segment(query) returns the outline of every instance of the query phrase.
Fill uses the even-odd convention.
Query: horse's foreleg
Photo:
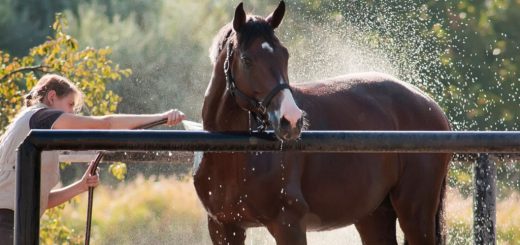
[[[243,228],[233,224],[223,224],[216,221],[212,218],[208,216],[208,227],[211,239],[214,245],[244,245],[246,236],[245,231]]]
[[[379,244],[395,245],[397,244],[396,235],[396,214],[392,206],[388,197],[387,197],[379,207],[371,214],[363,218],[355,224],[356,228],[360,234],[363,244],[368,245],[381,245]]]
[[[268,230],[275,239],[277,245],[306,245],[306,226],[302,218],[303,217],[300,213],[290,209],[285,208],[281,210],[277,218],[271,222],[267,224],[265,224]]]
[[[281,185],[280,197],[282,202],[278,216],[273,220],[265,225],[273,237],[275,238],[277,245],[302,245],[306,244],[306,227],[303,218],[308,212],[309,208],[307,203],[303,196],[301,188],[301,180],[305,166],[301,154],[284,153],[280,155]]]
[[[300,154],[288,153],[284,153],[282,157],[281,173],[282,175],[282,190],[281,190],[283,205],[285,205],[296,213],[296,215],[302,216],[308,212],[309,208],[304,198],[301,187],[301,179],[304,172],[305,167],[305,163],[303,158]]]

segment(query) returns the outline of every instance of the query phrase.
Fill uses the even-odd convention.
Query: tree
[[[130,76],[131,70],[127,69],[121,69],[118,64],[114,64],[108,57],[111,53],[111,48],[96,49],[89,47],[79,51],[77,40],[62,30],[68,24],[61,14],[57,14],[53,25],[54,35],[48,38],[46,42],[31,49],[28,55],[22,58],[12,57],[7,53],[0,50],[0,94],[1,98],[0,105],[0,128],[4,129],[23,105],[22,95],[32,88],[38,80],[37,76],[46,73],[57,73],[71,79],[85,95],[84,99],[85,103],[84,112],[94,115],[100,115],[115,112],[121,97],[106,88],[106,84],[112,81],[119,80],[124,76]]]

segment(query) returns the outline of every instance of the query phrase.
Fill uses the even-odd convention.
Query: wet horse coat
[[[450,154],[369,154],[280,152],[282,153],[205,153],[201,163],[194,175],[194,183],[199,197],[208,213],[208,227],[213,244],[243,244],[247,227],[266,226],[278,244],[306,244],[305,232],[309,230],[327,230],[355,224],[365,244],[396,244],[395,222],[397,217],[409,244],[434,244],[443,242],[442,212],[445,182]],[[308,130],[450,130],[449,124],[440,107],[430,98],[416,88],[393,77],[378,72],[347,75],[316,82],[298,83],[277,93],[266,110],[270,123],[280,140],[290,140],[302,130],[297,109],[305,111]],[[229,93],[224,66],[226,59],[231,60],[230,69],[238,88],[247,96],[259,101],[278,84],[287,82],[287,51],[272,32],[280,23],[285,9],[282,1],[276,11],[265,19],[257,16],[246,16],[241,4],[237,7],[233,23],[223,27],[215,39],[212,56],[214,70],[205,95],[202,114],[205,129],[214,132],[243,132],[249,130],[250,121],[247,104],[240,98]],[[233,53],[226,52],[226,46],[230,43]],[[291,108],[291,98],[295,104]]]

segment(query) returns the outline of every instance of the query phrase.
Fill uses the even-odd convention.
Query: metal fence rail
[[[114,131],[102,130],[96,131],[74,130],[33,130],[19,147],[17,169],[17,179],[15,225],[15,244],[38,244],[39,234],[40,154],[43,150],[135,150],[196,151],[289,151],[316,152],[392,152],[415,153],[425,152],[434,153],[450,152],[465,153],[511,153],[520,152],[520,132],[477,132],[473,131],[457,132],[423,131],[307,131],[303,132],[300,140],[290,143],[282,143],[278,141],[272,132],[261,134],[235,133],[216,133],[188,131]],[[493,211],[485,210],[485,215],[474,218],[488,224],[491,219],[492,229],[481,229],[475,231],[487,233],[483,235],[486,240],[475,241],[479,244],[487,244],[494,243],[494,204],[484,203],[475,207],[487,208],[493,206]],[[487,185],[489,179],[479,179],[485,187],[494,185]],[[477,172],[486,171],[487,165],[482,163],[483,169],[477,168]],[[477,203],[482,199],[476,198]]]

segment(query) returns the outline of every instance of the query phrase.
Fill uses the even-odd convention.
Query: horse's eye
[[[241,56],[241,59],[245,66],[246,65],[248,67],[250,67],[252,64],[252,59],[246,56]]]

